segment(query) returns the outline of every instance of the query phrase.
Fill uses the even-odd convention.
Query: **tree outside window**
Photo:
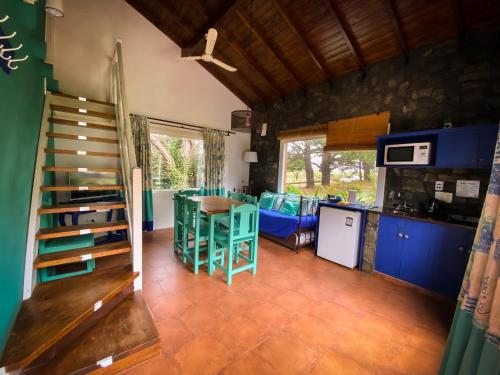
[[[347,201],[347,190],[358,190],[358,202],[369,204],[375,204],[377,192],[376,150],[368,150],[358,151],[354,150],[344,151],[332,151],[324,152],[325,138],[317,139],[288,142],[286,146],[286,156],[285,191],[303,195],[312,195],[324,197],[329,194],[340,196]]]
[[[151,163],[153,190],[175,190],[200,187],[201,175],[203,156],[203,141],[198,139],[175,137],[163,134],[151,133],[150,137],[151,145]]]

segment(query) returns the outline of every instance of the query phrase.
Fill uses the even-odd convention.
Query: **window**
[[[152,176],[153,190],[174,190],[200,187],[201,174],[203,158],[203,141],[199,139],[160,133],[151,132],[150,138],[151,142],[151,172]]]
[[[296,140],[282,143],[282,149],[281,178],[284,191],[297,194],[325,197],[329,194],[339,196],[347,202],[348,190],[356,190],[358,202],[366,204],[374,204],[379,201],[378,191],[379,181],[383,184],[383,179],[379,179],[379,170],[376,166],[376,150],[350,151],[330,151],[324,152],[325,138],[317,138],[308,140]]]

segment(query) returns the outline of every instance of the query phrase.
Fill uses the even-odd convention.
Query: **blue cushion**
[[[260,209],[259,220],[259,231],[280,238],[286,238],[297,231],[300,217],[288,215],[272,210]],[[305,230],[312,230],[316,227],[317,215],[301,216],[301,228]]]

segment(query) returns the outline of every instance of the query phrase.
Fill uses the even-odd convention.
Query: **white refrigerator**
[[[362,213],[357,211],[321,206],[320,209],[320,217],[317,242],[317,255],[321,257],[350,268],[355,268],[358,264],[358,255],[360,236]]]

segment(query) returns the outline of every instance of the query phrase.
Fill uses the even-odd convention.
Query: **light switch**
[[[436,181],[435,184],[435,191],[443,191],[444,185],[444,181]]]

